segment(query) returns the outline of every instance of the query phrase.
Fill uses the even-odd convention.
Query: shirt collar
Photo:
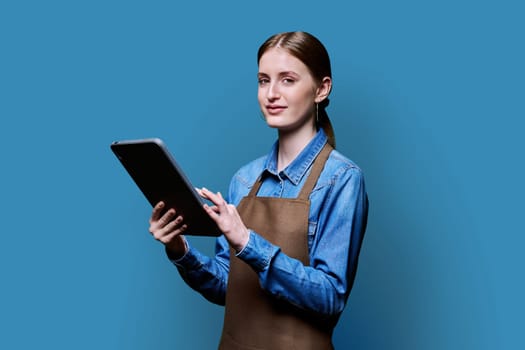
[[[320,129],[314,137],[304,148],[299,154],[281,173],[285,176],[295,185],[299,183],[327,141],[327,137],[323,129]],[[266,159],[264,170],[277,176],[278,141],[276,141],[272,147]]]

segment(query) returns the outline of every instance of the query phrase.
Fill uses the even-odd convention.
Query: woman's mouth
[[[269,114],[274,115],[281,113],[282,111],[286,109],[286,107],[285,106],[277,105],[267,105],[266,108]]]

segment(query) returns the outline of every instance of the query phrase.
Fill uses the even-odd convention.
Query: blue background
[[[305,30],[317,35],[327,46],[333,60],[334,86],[329,112],[336,131],[339,150],[357,162],[365,172],[371,208],[356,284],[333,339],[338,349],[524,349],[524,226],[524,82],[523,7],[519,1],[300,1],[229,2],[121,1],[5,1],[0,4],[0,236],[0,349],[213,349],[220,335],[223,311],[187,288],[166,258],[161,245],[147,233],[148,205],[108,148],[117,138],[162,137],[195,185],[225,192],[233,171],[249,160],[267,152],[277,135],[262,122],[256,100],[256,49],[270,35],[280,31]],[[205,252],[212,253],[213,239],[198,238],[191,241]]]

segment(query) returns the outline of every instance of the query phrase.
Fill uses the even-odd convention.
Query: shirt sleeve
[[[255,232],[251,231],[248,244],[237,256],[251,266],[258,275],[262,288],[272,295],[306,311],[315,313],[327,318],[339,315],[344,308],[353,283],[357,267],[358,256],[367,221],[368,201],[361,171],[353,166],[342,173],[331,188],[319,214],[316,236],[310,251],[310,266],[305,266],[299,261],[284,254],[279,247],[274,245]]]
[[[175,265],[184,281],[193,289],[198,292],[209,301],[219,305],[224,305],[229,271],[230,253],[229,245],[225,237],[222,235],[216,239],[215,246],[215,256],[212,258],[203,254],[189,244],[187,240],[188,251],[184,256],[179,258],[172,256],[166,251],[169,260]],[[227,202],[231,202],[236,194],[235,191],[235,175],[231,181],[227,197]]]
[[[170,255],[167,250],[167,255],[170,260],[177,268],[183,280],[193,289],[200,293],[208,300],[216,304],[221,305],[225,305],[225,295],[227,283],[229,267],[229,250],[227,240],[223,236],[216,238],[215,250],[216,254],[213,259],[199,252],[188,243],[188,251],[184,256],[178,259]]]

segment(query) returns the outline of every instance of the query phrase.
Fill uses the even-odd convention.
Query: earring
[[[316,123],[319,124],[319,116],[318,109],[319,105],[320,104],[316,103]]]

